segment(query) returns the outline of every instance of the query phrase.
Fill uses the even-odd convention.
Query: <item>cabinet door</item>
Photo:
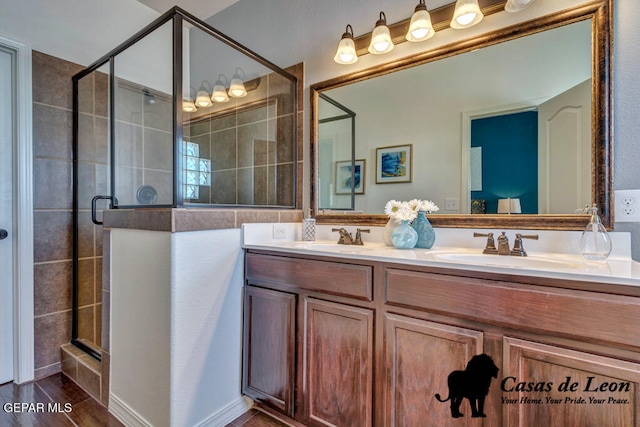
[[[505,336],[503,344],[505,358],[504,363],[503,405],[504,426],[640,426],[640,364],[550,345],[527,341]],[[518,387],[518,383],[533,384],[533,391],[524,386]],[[544,391],[536,391],[536,386]]]
[[[249,286],[246,286],[244,303],[243,362],[243,393],[252,398],[262,402],[292,417],[294,410],[295,360],[295,324],[296,296],[292,294]]]
[[[314,426],[366,427],[372,425],[373,323],[373,310],[354,307],[307,298],[305,302],[305,316],[304,320],[306,343],[304,356],[306,363],[305,371],[306,391],[307,425]]]
[[[444,400],[449,396],[448,377],[454,371],[464,371],[471,358],[483,352],[483,336],[482,332],[432,322],[394,314],[386,314],[384,319],[385,327],[385,343],[386,377],[384,391],[385,425],[390,427],[419,426],[477,426],[480,418],[473,418],[467,399],[457,403],[463,415],[453,418],[451,408],[451,400],[444,403],[435,398],[436,393]],[[486,405],[484,409],[487,414],[487,419],[496,418],[497,414],[492,413]],[[499,387],[494,377],[492,387]]]

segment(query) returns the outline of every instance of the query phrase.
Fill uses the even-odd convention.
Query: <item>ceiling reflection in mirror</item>
[[[585,20],[542,32],[321,92],[356,115],[354,133],[342,110],[322,99],[318,99],[318,209],[351,209],[366,213],[382,213],[386,202],[391,199],[407,200],[415,198],[433,200],[444,214],[497,213],[500,199],[518,199],[522,214],[573,214],[592,201],[592,122],[592,71],[591,20]],[[408,182],[377,184],[380,171],[376,154],[381,147],[412,146],[412,179]],[[355,136],[355,163],[351,163],[351,140]],[[353,195],[349,192],[351,181],[362,188]]]

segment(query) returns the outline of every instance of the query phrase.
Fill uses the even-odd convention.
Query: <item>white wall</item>
[[[240,229],[174,233],[172,237],[172,284],[171,311],[172,315],[171,368],[171,426],[196,426],[206,421],[214,425],[225,425],[248,409],[248,404],[241,398],[242,324],[243,257]]]
[[[11,36],[31,45],[31,49],[86,66],[90,64],[124,41],[160,15],[159,13],[134,0],[84,0],[80,1],[70,0],[0,0],[0,32],[7,36]]]
[[[110,410],[120,419],[132,425],[174,426],[225,425],[249,409],[251,402],[241,396],[243,253],[241,249],[241,229],[176,233],[113,229],[111,233],[111,347]]]
[[[171,329],[171,233],[134,230],[111,229],[111,332],[110,397],[109,406],[121,419],[142,420],[143,425],[167,426],[170,415],[170,379],[169,375],[171,363],[170,333]]]

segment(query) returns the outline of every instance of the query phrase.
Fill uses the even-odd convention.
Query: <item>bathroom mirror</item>
[[[583,229],[589,217],[576,211],[589,202],[598,203],[605,225],[612,227],[611,203],[610,84],[610,4],[602,1],[559,12],[407,58],[316,84],[311,87],[312,105],[312,206],[319,222],[382,225],[388,220],[382,213],[386,201],[393,198],[405,200],[416,197],[434,200],[441,210],[429,218],[434,225],[442,227],[570,229]],[[360,180],[366,190],[353,195],[338,191],[337,173],[326,165],[326,146],[340,154],[334,160],[337,165],[349,160],[350,152],[338,142],[341,131],[330,129],[334,122],[326,121],[321,93],[356,113],[354,160],[365,160]],[[412,181],[387,185],[377,184],[377,152],[386,147],[412,145]],[[528,158],[520,152],[490,154],[492,148],[477,142],[476,128],[482,129],[493,120],[497,123],[483,140],[493,141],[508,127],[516,127],[516,136],[506,136],[518,142],[523,128],[535,127],[535,141]],[[496,214],[498,198],[520,198],[523,214]],[[526,167],[533,168],[533,190],[522,189]],[[579,118],[585,126],[567,135],[567,123]],[[552,144],[558,140],[573,139],[571,153]],[[472,201],[485,200],[486,206],[472,215]],[[551,132],[555,133],[546,146],[536,138],[538,133],[544,137]],[[327,173],[334,173],[334,188],[326,189]],[[499,188],[489,189],[494,178],[499,177]],[[521,118],[532,114],[534,119],[519,125]],[[348,208],[360,213],[345,213]],[[555,98],[565,103],[559,106]]]

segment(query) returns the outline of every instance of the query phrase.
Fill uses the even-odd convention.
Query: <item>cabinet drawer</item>
[[[252,253],[246,253],[246,278],[250,281],[263,281],[275,283],[288,287],[349,297],[372,302],[373,297],[372,288],[372,267],[322,261],[290,258]]]
[[[640,336],[637,332],[637,326],[640,322],[640,298],[521,284],[410,271],[389,268],[385,270],[386,304],[417,308],[436,313],[451,314],[485,323],[498,324],[536,332],[550,332],[567,336],[587,337],[595,342],[608,342],[640,347]]]

